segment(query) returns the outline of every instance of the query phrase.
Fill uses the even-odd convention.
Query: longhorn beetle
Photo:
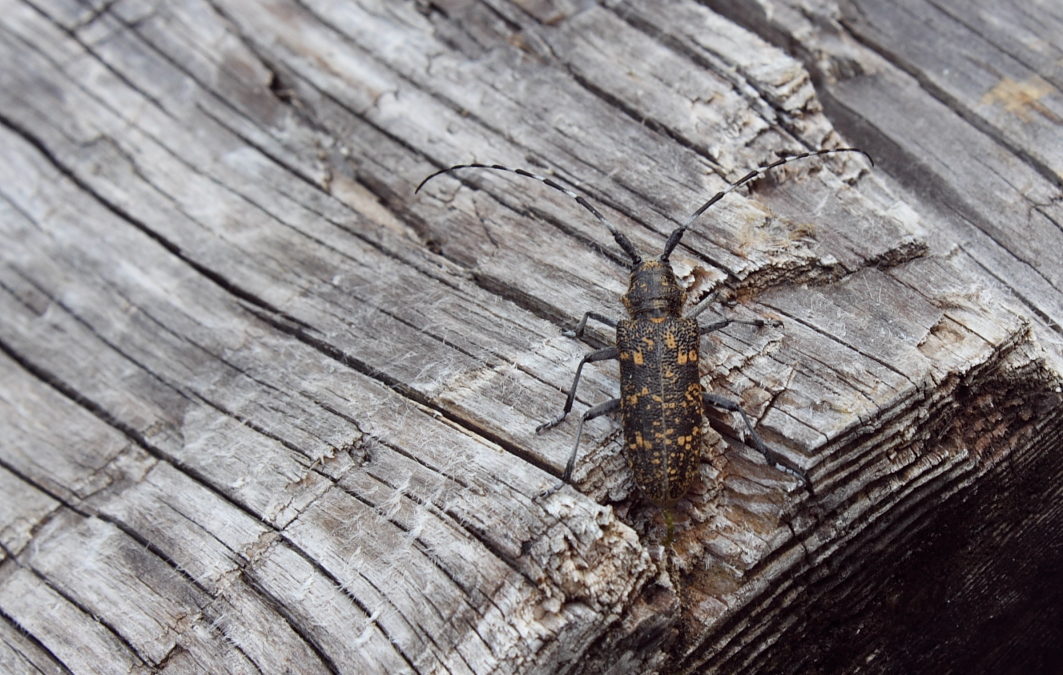
[[[472,168],[504,171],[531,178],[568,195],[603,224],[631,261],[629,288],[621,299],[630,317],[618,321],[593,311],[586,312],[574,330],[564,332],[571,337],[581,338],[590,319],[616,328],[616,344],[584,355],[578,366],[561,413],[535,429],[539,434],[559,424],[571,411],[584,364],[619,358],[621,396],[589,408],[580,418],[575,444],[568,459],[561,482],[543,495],[551,494],[570,481],[584,422],[620,409],[624,434],[625,454],[640,492],[655,503],[666,506],[682,496],[698,471],[704,406],[712,406],[740,414],[755,449],[777,468],[802,480],[811,489],[807,476],[782,455],[766,446],[754,429],[748,415],[738,402],[703,391],[698,368],[700,336],[737,322],[762,327],[767,322],[725,319],[700,327],[695,318],[709,303],[702,303],[686,316],[681,315],[686,295],[670,267],[669,258],[683,236],[698,217],[727,194],[772,169],[795,160],[832,153],[857,152],[872,160],[866,152],[855,148],[836,148],[787,156],[753,170],[707,200],[684,223],[670,233],[660,257],[644,261],[628,238],[583,197],[548,178],[521,169],[475,163],[451,166],[428,175],[415,190],[415,194],[432,178],[461,169]]]

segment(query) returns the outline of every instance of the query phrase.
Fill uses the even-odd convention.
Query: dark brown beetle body
[[[704,406],[698,368],[699,327],[695,319],[680,317],[684,296],[669,266],[659,261],[642,262],[632,273],[631,286],[623,301],[631,317],[617,324],[620,372],[620,408],[625,440],[625,453],[635,481],[644,497],[658,503],[668,503],[682,496],[697,473],[701,455],[701,428]]]
[[[559,424],[571,411],[583,366],[590,362],[618,359],[620,364],[620,396],[592,407],[581,416],[574,447],[566,465],[561,483],[543,494],[551,494],[571,479],[584,421],[618,410],[621,414],[625,441],[625,454],[640,492],[647,499],[664,506],[682,497],[699,470],[703,413],[706,405],[738,413],[746,426],[751,444],[777,468],[799,478],[811,487],[802,471],[777,452],[765,446],[754,429],[748,415],[738,403],[703,391],[698,366],[700,336],[736,322],[765,327],[765,321],[722,320],[700,327],[695,318],[704,306],[683,317],[684,294],[667,260],[685,232],[701,214],[728,193],[773,168],[803,157],[840,152],[864,152],[850,147],[787,156],[752,171],[709,199],[681,226],[672,231],[658,259],[644,262],[630,241],[582,197],[550,179],[526,171],[497,165],[469,164],[442,169],[425,178],[417,190],[437,175],[464,168],[479,168],[506,171],[537,180],[572,197],[607,227],[614,239],[632,261],[630,285],[622,300],[630,318],[617,321],[594,312],[587,312],[574,330],[565,334],[580,338],[591,318],[616,328],[616,345],[586,354],[580,362],[561,413],[536,429],[539,433]]]

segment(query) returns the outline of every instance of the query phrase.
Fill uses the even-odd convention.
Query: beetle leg
[[[776,468],[801,480],[812,493],[812,485],[804,471],[797,467],[780,453],[767,447],[753,428],[750,418],[738,402],[703,391],[703,401],[707,405],[733,412],[739,413],[749,432],[753,447],[760,453]]]
[[[611,413],[618,409],[620,405],[620,398],[609,400],[588,409],[581,417],[577,430],[575,443],[568,460],[560,482],[552,488],[543,492],[541,496],[546,497],[554,493],[570,481],[576,458],[582,433],[583,425],[586,421]]]
[[[563,420],[572,409],[577,387],[580,379],[583,366],[587,363],[618,358],[619,352],[618,348],[614,346],[591,352],[585,355],[578,365],[572,385],[568,392],[566,401],[560,414],[548,421],[540,425],[536,429],[536,433],[541,433],[557,425]]]
[[[589,319],[594,319],[600,322],[615,328],[618,322],[616,320],[593,311],[586,312],[581,320],[573,330],[563,330],[562,334],[567,337],[576,338],[582,337]]]
[[[740,324],[749,325],[757,327],[773,326],[777,327],[782,324],[777,321],[752,320],[725,319],[709,324],[702,325],[698,328],[701,335],[702,335],[722,329],[731,324]]]

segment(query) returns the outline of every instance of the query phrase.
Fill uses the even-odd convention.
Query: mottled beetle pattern
[[[617,327],[618,358],[620,362],[620,409],[624,433],[626,454],[636,483],[645,497],[655,502],[668,502],[680,497],[697,473],[700,458],[701,428],[704,406],[698,368],[699,327],[696,320],[666,314],[661,316],[639,316],[619,321]],[[653,284],[637,276],[632,281],[633,288]],[[642,265],[657,266],[663,263],[654,261]],[[645,272],[657,274],[652,267]]]
[[[671,269],[669,258],[685,232],[701,214],[727,194],[772,169],[795,160],[832,153],[857,152],[871,159],[864,151],[854,148],[837,148],[786,156],[753,170],[707,200],[668,237],[662,254],[655,260],[644,261],[628,238],[584,198],[551,179],[521,169],[475,163],[451,166],[427,176],[416,189],[439,175],[467,168],[488,169],[513,173],[539,181],[571,197],[602,222],[631,261],[629,289],[621,298],[629,317],[618,321],[593,311],[587,312],[574,330],[564,333],[572,337],[581,337],[590,318],[616,328],[616,345],[586,354],[579,363],[561,413],[536,429],[540,433],[561,423],[572,409],[584,364],[618,358],[620,367],[620,396],[592,407],[581,416],[574,444],[560,483],[543,494],[548,496],[570,481],[585,421],[620,410],[624,435],[624,451],[635,482],[644,498],[665,506],[682,497],[697,474],[701,456],[701,430],[706,405],[738,413],[748,431],[751,444],[775,467],[802,480],[811,489],[806,473],[776,451],[767,447],[757,434],[746,411],[737,402],[702,391],[698,367],[700,336],[735,323],[764,327],[768,322],[726,319],[700,327],[695,317],[709,305],[702,303],[686,316],[681,315],[686,295]]]

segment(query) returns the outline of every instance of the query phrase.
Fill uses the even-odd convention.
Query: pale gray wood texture
[[[806,1],[718,2],[200,0],[4,0],[0,26],[0,225],[0,671],[95,672],[790,672],[1044,666],[1060,656],[1062,483],[1060,387],[1063,357],[1062,16],[1057,2]],[[673,257],[694,301],[718,293],[712,317],[781,319],[781,327],[734,326],[703,339],[704,386],[749,408],[765,441],[810,474],[814,495],[748,448],[738,418],[713,414],[701,479],[674,509],[675,541],[667,541],[663,510],[638,500],[623,459],[616,420],[588,422],[572,485],[543,500],[569,455],[577,417],[538,437],[533,429],[558,411],[584,345],[559,333],[590,308],[616,317],[627,278],[622,256],[599,222],[569,199],[531,180],[472,170],[412,191],[430,171],[469,160],[526,167],[579,188],[648,255],[709,195],[777,154],[844,145],[865,147],[878,165],[849,154],[791,165],[710,209]],[[615,363],[586,367],[575,413],[617,394]],[[612,337],[596,327],[587,342],[599,347]]]

